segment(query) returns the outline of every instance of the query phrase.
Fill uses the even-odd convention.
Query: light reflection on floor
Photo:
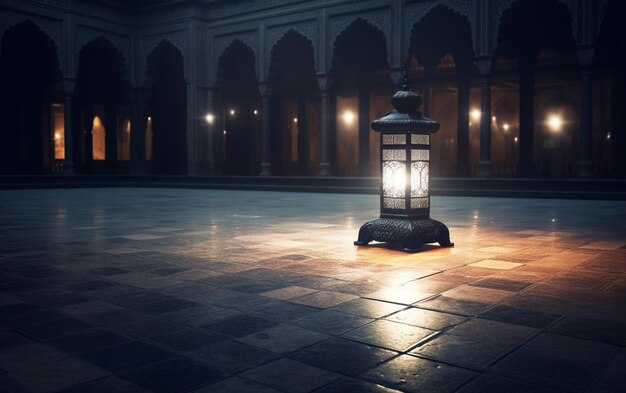
[[[454,247],[425,246],[422,252],[409,254],[379,246],[354,247],[360,224],[378,216],[378,196],[358,195],[124,188],[4,191],[0,195],[0,336],[11,348],[0,355],[0,385],[24,391],[86,390],[115,391],[224,391],[301,392],[382,391],[377,385],[406,392],[432,390],[447,392],[509,391],[514,384],[521,391],[617,391],[626,382],[621,372],[626,366],[626,202],[539,200],[484,198],[433,197],[431,216],[449,226]],[[159,379],[165,369],[174,376],[177,370],[190,370],[185,378]],[[127,360],[120,364],[119,353]]]

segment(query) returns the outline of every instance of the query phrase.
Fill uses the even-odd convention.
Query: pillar
[[[470,105],[470,93],[471,83],[469,75],[462,74],[458,76],[457,86],[458,84],[457,134],[457,175],[462,176],[466,176],[470,174],[469,153],[469,137]]]
[[[330,113],[330,99],[329,90],[331,83],[331,78],[327,75],[318,75],[318,84],[320,92],[321,100],[320,148],[320,176],[331,176],[330,152],[331,148],[330,143],[330,130],[332,117]]]
[[[113,174],[116,170],[117,156],[117,134],[118,130],[117,111],[117,105],[113,102],[106,105],[104,118],[105,136],[105,159],[106,171]]]
[[[369,155],[370,145],[369,141],[370,125],[369,117],[370,109],[369,111],[370,97],[370,87],[365,85],[364,85],[359,87],[358,94],[358,132],[359,146],[358,144],[359,156],[358,171],[360,176],[366,176],[370,175],[370,160]]]
[[[65,156],[63,169],[65,174],[75,174],[74,168],[73,149],[73,132],[72,127],[73,123],[72,106],[72,97],[75,85],[75,80],[71,79],[64,79],[64,132]]]
[[[221,119],[218,115],[219,111],[218,101],[219,91],[217,87],[207,89],[206,95],[208,112],[207,115],[212,115],[214,121],[210,122],[205,118],[207,129],[207,143],[206,147],[207,161],[207,171],[208,175],[215,175],[218,167],[218,155],[215,147],[217,144],[215,139],[218,132],[221,131],[218,126],[218,120],[221,121]]]
[[[521,177],[531,177],[535,175],[534,156],[533,152],[534,148],[534,88],[535,82],[534,78],[535,58],[531,56],[519,59],[518,60],[520,75],[519,110],[519,152],[518,175]]]
[[[491,57],[486,57],[475,61],[480,73],[481,99],[480,143],[480,157],[478,165],[478,176],[487,177],[492,175],[491,150],[491,124],[492,120],[491,111],[491,85],[490,81],[492,61]],[[469,116],[466,124],[469,124]]]
[[[593,177],[592,166],[592,80],[593,76],[592,71],[592,64],[594,52],[590,47],[585,49],[578,50],[577,53],[582,70],[581,81],[581,107],[580,130],[580,147],[578,167],[578,177]]]
[[[261,95],[262,110],[261,113],[262,120],[261,139],[262,154],[261,157],[261,169],[260,176],[269,176],[272,174],[271,161],[271,151],[270,128],[270,98],[272,90],[271,84],[267,82],[261,82],[259,85],[259,91]]]
[[[147,96],[148,92],[142,88],[137,88],[132,91],[131,108],[131,173],[136,174],[145,174],[146,169],[145,164],[146,150],[145,137],[147,117],[146,114]]]

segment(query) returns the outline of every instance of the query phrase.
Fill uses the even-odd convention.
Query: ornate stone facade
[[[349,0],[336,0],[332,2],[321,0],[253,0],[182,1],[156,2],[144,7],[142,2],[126,2],[110,0],[6,0],[0,6],[0,40],[9,28],[27,20],[38,26],[56,45],[59,64],[64,80],[75,80],[80,49],[98,37],[106,38],[124,57],[125,71],[132,86],[138,88],[144,85],[148,57],[161,41],[166,40],[178,49],[183,59],[188,98],[188,119],[202,118],[207,110],[202,106],[211,101],[200,93],[214,86],[217,80],[218,62],[224,51],[237,39],[248,46],[254,54],[257,79],[262,83],[267,82],[272,61],[271,57],[272,49],[288,31],[293,30],[311,42],[314,56],[315,72],[323,78],[329,73],[336,39],[352,22],[360,18],[380,31],[385,37],[388,63],[392,70],[397,70],[404,64],[413,28],[436,7],[442,6],[468,21],[473,52],[480,61],[490,61],[498,42],[498,33],[502,17],[518,0],[372,0],[357,2]],[[555,0],[565,5],[570,15],[572,34],[578,48],[577,55],[593,56],[594,43],[603,23],[605,6],[610,0]],[[195,120],[187,122],[189,143],[202,132],[200,122]],[[202,151],[190,151],[190,160],[201,160]],[[585,58],[585,64],[591,64],[593,60]],[[475,78],[478,68],[474,67]]]

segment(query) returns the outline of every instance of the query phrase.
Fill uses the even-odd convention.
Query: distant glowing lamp
[[[546,122],[547,125],[550,130],[555,132],[559,132],[562,130],[564,123],[563,119],[561,116],[553,114],[549,116]]]
[[[439,130],[439,123],[424,116],[417,110],[422,101],[421,97],[410,91],[408,80],[408,72],[403,70],[404,83],[402,88],[393,95],[391,102],[395,109],[383,117],[372,122],[370,127],[381,134],[381,159],[380,218],[365,223],[360,229],[356,245],[366,245],[373,241],[383,242],[396,246],[407,252],[416,252],[423,244],[437,242],[444,247],[453,246],[449,238],[449,230],[444,224],[429,217],[430,209],[430,178],[429,173],[430,151],[430,134]]]
[[[346,110],[342,115],[343,120],[346,125],[350,125],[353,124],[356,116],[355,116],[354,112],[350,111],[351,110]]]
[[[297,118],[293,118],[293,122],[296,123],[298,122],[298,119]]]
[[[508,131],[510,127],[508,123],[504,123],[503,126],[504,131]]]
[[[481,116],[481,111],[477,109],[475,109],[471,111],[471,117],[475,120],[477,121],[480,120]]]
[[[254,115],[257,115],[258,114],[258,110],[255,109],[253,112]]]
[[[214,115],[209,113],[205,117],[206,122],[209,124],[213,124],[214,122]]]
[[[234,109],[230,109],[229,113],[230,113],[231,116],[234,116],[236,112],[235,111]]]

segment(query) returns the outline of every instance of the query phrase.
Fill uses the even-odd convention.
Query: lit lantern
[[[424,116],[418,109],[422,102],[421,97],[411,91],[408,82],[408,72],[404,70],[404,86],[392,96],[391,102],[395,110],[372,122],[372,129],[381,133],[381,172],[382,176],[380,196],[380,218],[367,222],[361,227],[356,245],[366,245],[372,241],[385,242],[409,252],[416,252],[423,244],[438,242],[442,247],[454,246],[450,241],[448,228],[442,223],[430,218],[430,178],[429,173],[430,151],[430,134],[439,130],[439,123]]]

